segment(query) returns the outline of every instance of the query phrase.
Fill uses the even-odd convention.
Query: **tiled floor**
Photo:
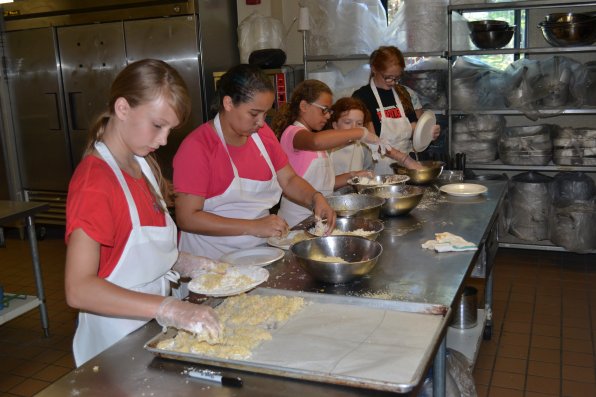
[[[583,397],[596,396],[595,352],[596,324],[596,255],[582,255],[552,252],[500,249],[496,259],[494,291],[494,326],[492,339],[482,343],[474,373],[478,395],[482,397],[531,397],[564,396]],[[51,338],[44,338],[37,309],[0,326],[0,397],[15,396],[31,396],[75,367],[70,352],[76,312],[66,306],[63,289],[63,278],[65,247],[59,230],[50,230],[47,237],[39,242],[49,314]],[[31,294],[35,292],[28,243],[19,239],[16,231],[8,229],[7,234],[7,248],[0,248],[0,282],[7,291]]]

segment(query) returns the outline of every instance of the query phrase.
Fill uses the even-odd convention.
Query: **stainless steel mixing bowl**
[[[545,39],[549,44],[556,47],[565,46],[573,46],[590,45],[596,41],[596,18],[581,22],[553,22],[553,23],[544,21],[539,23],[538,26],[540,28]]]
[[[436,180],[439,175],[442,171],[445,164],[439,161],[422,161],[420,162],[423,167],[423,169],[418,170],[410,169],[400,166],[396,163],[390,164],[396,174],[404,175],[408,175],[410,178],[410,183],[421,185],[428,184]]]
[[[406,183],[410,178],[406,175],[386,174],[388,175],[377,175],[372,178],[360,177],[354,177],[348,180],[348,184],[356,189],[357,192],[359,192],[366,188],[375,186],[384,185],[393,185]]]
[[[335,211],[338,217],[362,217],[372,219],[378,219],[380,214],[381,207],[385,200],[371,195],[357,194],[346,194],[348,195],[330,196],[326,197],[328,203]]]
[[[385,199],[385,203],[381,206],[381,212],[386,216],[392,216],[405,215],[415,208],[420,202],[424,193],[424,189],[417,186],[404,186],[396,185],[394,186],[381,186],[369,188],[364,190],[363,193],[377,196]]]
[[[501,30],[495,30],[473,31],[470,34],[470,38],[473,43],[477,47],[481,49],[498,49],[503,47],[507,45],[511,40],[515,31],[515,27],[508,27],[507,29]]]
[[[375,241],[356,236],[325,236],[301,241],[291,246],[290,251],[297,262],[316,280],[329,283],[345,283],[367,274],[373,269],[383,251],[381,244]],[[334,257],[341,258],[341,261],[329,261]]]
[[[349,218],[337,218],[333,235],[355,235],[353,234],[348,234],[355,231],[362,230],[368,234],[361,236],[372,240],[376,240],[380,233],[384,230],[384,226],[383,222],[377,219],[372,219],[360,217],[351,217]],[[322,236],[314,231],[315,224],[314,221],[311,225],[307,225],[305,230],[307,234],[316,237]]]

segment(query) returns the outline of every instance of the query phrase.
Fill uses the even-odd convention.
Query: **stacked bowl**
[[[596,15],[585,13],[553,13],[545,16],[545,20],[538,24],[546,41],[552,46],[558,47],[565,46],[575,46],[590,45],[596,41]]]
[[[498,49],[504,47],[510,42],[515,30],[515,26],[510,26],[506,21],[494,20],[480,20],[478,21],[473,21],[468,23],[470,28],[470,37],[475,46],[481,49]]]

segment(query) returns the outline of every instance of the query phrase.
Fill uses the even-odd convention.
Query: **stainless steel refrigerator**
[[[28,7],[21,10],[17,17],[10,18],[10,7],[5,7],[6,68],[19,164],[7,164],[8,172],[19,172],[24,196],[29,200],[49,201],[53,208],[38,219],[38,223],[64,223],[64,206],[69,180],[83,153],[90,125],[98,114],[106,109],[110,84],[119,71],[129,63],[144,58],[157,58],[168,62],[180,72],[189,88],[192,100],[192,118],[183,128],[172,133],[166,145],[156,153],[167,175],[171,175],[171,163],[173,155],[186,134],[206,120],[207,110],[214,95],[213,71],[226,69],[238,62],[236,35],[236,1],[197,0],[179,1],[106,1],[99,7],[95,1],[80,0],[75,3],[66,1],[30,1]],[[64,7],[62,12],[55,7]]]

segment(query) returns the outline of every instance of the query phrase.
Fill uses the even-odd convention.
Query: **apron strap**
[[[124,193],[129,209],[131,219],[132,227],[134,228],[140,226],[140,221],[137,209],[128,186],[121,170],[118,166],[115,160],[108,147],[102,142],[95,142],[95,148],[104,160],[110,167],[112,169],[118,180]]]

